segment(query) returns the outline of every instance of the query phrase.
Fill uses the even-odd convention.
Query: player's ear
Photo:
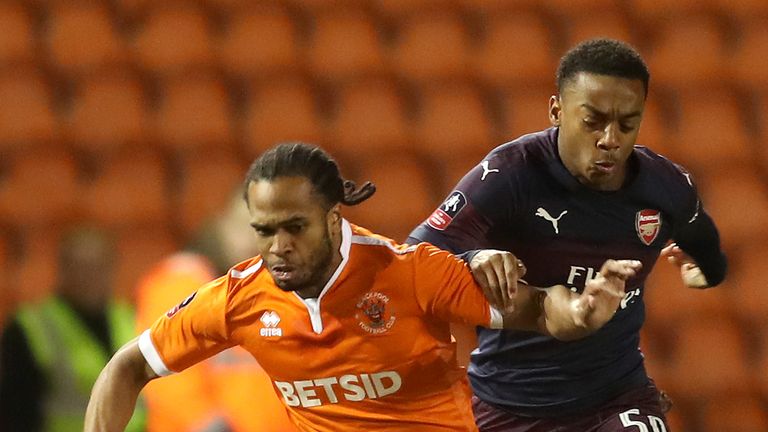
[[[336,229],[340,229],[341,221],[342,220],[340,208],[341,204],[337,203],[328,210],[327,217],[327,221],[329,230],[332,231]]]
[[[560,126],[560,119],[562,110],[561,105],[560,97],[557,95],[551,95],[549,102],[549,120],[553,126]]]

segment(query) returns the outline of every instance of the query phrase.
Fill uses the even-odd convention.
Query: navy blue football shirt
[[[696,260],[712,286],[724,278],[725,263],[715,226],[702,207],[692,177],[681,167],[641,146],[636,146],[629,160],[628,179],[620,190],[608,192],[593,190],[579,183],[565,168],[557,152],[557,127],[527,135],[498,147],[464,177],[436,211],[410,234],[409,243],[425,241],[455,253],[488,248],[512,251],[527,266],[526,281],[532,285],[544,287],[560,284],[582,291],[587,280],[595,276],[605,259],[633,259],[643,262],[643,270],[626,284],[627,294],[613,319],[593,335],[577,341],[563,342],[534,332],[478,329],[478,348],[473,354],[468,372],[474,393],[483,400],[506,408],[515,413],[537,417],[550,417],[574,414],[599,405],[630,389],[644,385],[648,382],[639,345],[639,332],[644,320],[643,284],[663,247],[671,239]]]

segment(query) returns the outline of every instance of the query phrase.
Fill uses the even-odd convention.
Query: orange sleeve
[[[414,255],[414,271],[416,295],[418,303],[425,312],[446,321],[493,328],[501,328],[503,324],[502,316],[499,312],[492,308],[484,296],[481,289],[476,283],[468,267],[462,260],[451,254],[426,243],[422,243],[415,248]]]
[[[229,276],[224,276],[205,285],[162,316],[147,330],[140,335],[139,342],[140,350],[149,364],[157,374],[162,376],[181,371],[234,345],[229,339],[226,316],[228,296]]]

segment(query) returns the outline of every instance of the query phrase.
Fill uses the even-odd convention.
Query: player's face
[[[550,101],[550,119],[553,125],[559,126],[558,151],[565,166],[583,185],[599,190],[618,190],[622,185],[627,173],[627,161],[633,150],[639,129],[645,102],[645,90],[641,80],[628,79],[582,72],[564,86],[559,96],[553,96]]]
[[[303,297],[313,297],[317,295],[341,260],[339,249],[341,233],[341,218],[337,205],[328,210],[324,207],[321,199],[315,194],[310,181],[303,177],[280,177],[271,181],[262,180],[257,182],[251,182],[248,187],[248,195],[250,222],[256,234],[256,246],[277,286],[286,291],[297,291]]]

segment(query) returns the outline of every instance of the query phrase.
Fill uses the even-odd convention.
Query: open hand
[[[628,279],[635,276],[642,267],[641,261],[629,260],[607,260],[602,266],[600,271],[594,279],[588,281],[582,294],[572,301],[575,325],[582,327],[596,329],[608,322],[614,315],[625,295],[625,286]]]
[[[688,287],[702,289],[710,286],[701,270],[692,258],[688,255],[675,243],[671,243],[661,251],[661,256],[666,257],[667,261],[680,269],[681,276],[683,283]]]

